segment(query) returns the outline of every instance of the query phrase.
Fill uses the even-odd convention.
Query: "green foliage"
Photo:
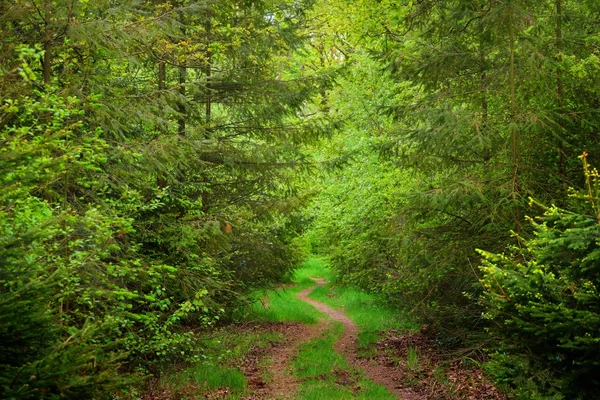
[[[321,149],[317,159],[340,167],[333,173],[326,169],[319,182],[323,189],[309,213],[315,217],[307,238],[314,250],[331,256],[332,266],[343,282],[386,294],[390,300],[406,305],[448,345],[469,345],[484,339],[481,305],[476,300],[480,293],[477,247],[495,253],[513,242],[509,230],[525,231],[523,213],[528,195],[548,203],[567,204],[566,187],[582,188],[575,155],[587,147],[597,154],[597,142],[593,139],[598,130],[596,70],[589,65],[598,37],[584,27],[597,22],[597,15],[586,1],[516,1],[493,3],[456,0],[448,2],[423,1],[402,3],[358,1],[353,4],[345,21],[336,22],[323,11],[317,28],[324,44],[344,53],[336,60],[344,67],[337,87],[327,93],[326,101],[329,114],[344,121],[344,127],[327,148]],[[326,1],[317,5],[333,14],[348,4],[343,1]]]
[[[390,74],[382,72],[380,63],[358,51],[353,55],[352,64],[339,80],[339,87],[330,94],[331,113],[346,121],[345,131],[334,138],[330,146],[322,152],[321,157],[349,156],[342,168],[326,174],[321,179],[321,192],[308,213],[314,217],[313,223],[305,238],[314,251],[327,255],[341,282],[383,294],[388,301],[411,309],[420,317],[445,329],[464,330],[464,325],[473,326],[477,324],[479,309],[463,296],[463,292],[477,290],[472,284],[475,277],[467,260],[474,257],[472,250],[484,235],[492,241],[489,231],[497,226],[482,226],[484,218],[489,218],[493,202],[483,196],[477,184],[456,182],[443,193],[435,187],[447,179],[442,171],[431,173],[405,168],[374,150],[394,131],[396,125],[390,116],[381,113],[381,108],[419,93],[405,85],[396,94]],[[476,226],[462,216],[467,207],[483,219]]]
[[[254,289],[269,287],[288,275],[300,256],[292,240],[300,226],[294,222],[294,211],[303,201],[294,193],[295,173],[304,170],[304,155],[300,145],[322,135],[325,129],[317,116],[298,121],[311,97],[329,82],[326,78],[302,76],[290,67],[289,56],[300,48],[307,3],[294,1],[224,2],[82,2],[38,1],[0,4],[0,89],[0,301],[3,321],[8,321],[23,309],[22,317],[6,323],[1,330],[6,359],[1,360],[2,397],[19,398],[63,396],[71,398],[102,397],[151,372],[157,375],[166,364],[201,360],[204,352],[196,333],[232,316]]]
[[[508,235],[510,228],[527,238],[523,214],[528,196],[563,208],[548,209],[542,221],[533,225],[538,235],[508,257],[489,262],[516,267],[531,259],[543,267],[524,271],[519,285],[549,285],[543,301],[558,301],[574,329],[594,317],[582,312],[595,296],[590,275],[595,261],[593,217],[567,197],[567,188],[584,189],[575,155],[586,149],[597,158],[599,123],[598,15],[595,2],[566,0],[486,2],[460,0],[405,2],[279,0],[199,2],[187,1],[34,1],[0,2],[0,305],[3,322],[2,395],[15,397],[102,396],[138,374],[157,373],[172,361],[197,361],[204,355],[195,333],[240,314],[249,294],[289,278],[302,255],[295,237],[304,232],[305,251],[326,253],[340,282],[380,293],[389,301],[409,307],[451,346],[480,340],[488,321],[482,320],[477,247],[494,255],[519,242]],[[555,339],[564,353],[533,363],[521,353],[498,348],[497,360],[517,360],[507,376],[566,373],[546,389],[539,378],[522,383],[524,392],[571,393],[580,378],[568,373],[596,367],[585,363],[585,330],[565,342]],[[269,300],[277,311],[263,318],[315,320],[316,314],[295,307],[292,292]],[[312,265],[296,276],[307,285],[307,274],[320,270]],[[540,299],[530,299],[525,291],[524,299],[547,313]],[[527,302],[518,312],[537,315]],[[304,212],[297,212],[311,197],[315,200]],[[567,361],[583,367],[567,371]],[[571,202],[575,208],[572,215],[563,210]]]
[[[109,256],[115,249],[109,242],[110,228],[119,229],[127,226],[126,220],[101,216],[94,208],[78,214],[65,207],[64,200],[53,204],[55,182],[65,180],[67,168],[77,174],[80,182],[88,182],[102,161],[105,144],[95,132],[89,133],[77,119],[80,115],[77,99],[36,92],[34,96],[13,100],[6,99],[1,111],[6,121],[0,133],[0,340],[0,394],[6,398],[76,398],[101,396],[127,385],[132,377],[118,372],[123,354],[116,351],[117,342],[103,343],[108,332],[115,327],[114,321],[102,318],[86,321],[81,309],[69,315],[63,311],[69,306],[82,307],[93,302],[92,290],[81,291],[79,282],[86,279],[85,268]]]
[[[354,370],[334,349],[334,344],[339,338],[343,331],[343,327],[339,322],[335,322],[328,330],[319,337],[302,345],[294,363],[295,375],[303,381],[297,398],[309,400],[314,400],[331,398],[338,399],[390,399],[394,397],[386,388],[374,383],[367,379],[359,372]],[[357,383],[354,385],[340,384],[338,375]]]
[[[577,211],[572,212],[554,206],[546,208],[542,217],[531,221],[535,235],[529,239],[520,239],[520,247],[512,246],[509,253],[497,254],[482,252],[485,260],[481,269],[484,274],[482,281],[486,290],[482,300],[486,308],[486,317],[496,322],[490,329],[490,333],[500,339],[488,367],[498,382],[512,388],[518,398],[588,398],[595,395],[600,387],[598,353],[600,322],[598,265],[600,226],[594,205],[599,197],[587,195],[577,201]],[[588,180],[591,189],[597,190],[597,184]]]

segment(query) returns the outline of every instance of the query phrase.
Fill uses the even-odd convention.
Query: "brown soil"
[[[468,400],[506,400],[506,396],[500,393],[480,368],[473,363],[467,363],[463,358],[452,362],[445,362],[440,356],[439,350],[424,334],[409,334],[399,335],[393,331],[389,331],[377,344],[377,353],[375,357],[380,364],[396,364],[405,371],[405,379],[414,383],[414,387],[428,399],[443,400],[463,399]],[[406,366],[406,360],[411,349],[416,352],[419,361],[418,366]],[[445,384],[440,383],[440,379],[444,380]]]
[[[326,328],[326,324],[311,326],[299,323],[283,323],[278,325],[277,331],[283,333],[285,340],[273,344],[268,348],[257,349],[248,355],[241,369],[248,379],[248,388],[252,395],[242,398],[246,400],[271,399],[292,399],[300,384],[292,375],[289,364],[293,357],[298,351],[299,346],[322,333]]]
[[[345,315],[343,311],[334,309],[307,296],[316,287],[312,287],[300,292],[297,296],[331,318],[343,324],[345,328],[342,338],[335,345],[336,351],[345,356],[350,364],[373,381],[388,388],[400,400],[449,400],[453,399],[474,400],[506,400],[505,396],[501,395],[484,375],[480,369],[475,366],[464,365],[459,361],[440,367],[442,363],[439,359],[438,349],[422,334],[412,334],[398,335],[395,331],[386,332],[384,337],[377,343],[377,352],[373,357],[361,358],[358,354],[357,342],[358,328],[354,322]],[[302,344],[319,336],[329,328],[329,323],[325,319],[312,326],[299,323],[276,323],[247,326],[240,329],[253,329],[258,331],[279,332],[284,337],[283,341],[271,343],[268,347],[257,347],[246,356],[239,367],[248,379],[248,388],[251,395],[241,398],[245,400],[284,399],[295,399],[300,382],[293,376],[290,364]],[[176,393],[160,388],[155,381],[150,385],[150,389],[143,399],[152,400],[165,400],[199,398],[198,394],[203,392],[202,387],[190,386]],[[354,374],[347,371],[337,371],[336,383],[353,386],[356,382]],[[223,399],[228,397],[229,391],[226,387],[202,394],[204,399]],[[408,355],[411,349],[417,352],[419,361],[417,366],[407,364]],[[439,378],[435,376],[438,370],[443,370],[445,384],[440,383]],[[318,286],[324,285],[325,281],[321,279],[314,279]]]
[[[403,387],[402,380],[402,373],[396,367],[370,360],[359,358],[357,354],[357,342],[358,328],[354,322],[349,318],[342,311],[334,309],[307,296],[315,288],[313,287],[300,292],[296,297],[312,305],[320,311],[328,315],[333,319],[342,323],[345,328],[342,339],[335,346],[337,351],[345,355],[350,363],[356,368],[363,371],[370,379],[377,383],[386,387],[400,399],[405,400],[423,400],[427,398],[408,388]],[[325,281],[319,278],[314,280],[320,286],[325,285]]]

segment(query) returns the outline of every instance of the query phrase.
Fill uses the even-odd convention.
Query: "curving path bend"
[[[343,311],[332,308],[325,304],[310,298],[307,296],[317,287],[313,286],[298,293],[297,298],[313,306],[322,313],[326,314],[331,318],[343,324],[345,328],[342,338],[337,342],[335,347],[337,351],[345,356],[351,365],[364,372],[366,376],[376,383],[386,387],[401,400],[423,400],[426,398],[407,388],[403,387],[400,381],[401,373],[398,369],[385,365],[370,362],[357,356],[357,345],[358,327]],[[321,278],[311,278],[316,282],[317,286],[323,286],[327,283]]]

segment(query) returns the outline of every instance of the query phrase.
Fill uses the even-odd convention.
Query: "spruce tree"
[[[35,205],[50,228],[42,230],[43,240],[28,244],[40,257],[35,277],[55,275],[56,284],[43,286],[51,302],[31,312],[31,321],[40,318],[39,330],[55,331],[58,339],[41,345],[48,355],[74,331],[81,346],[89,346],[91,354],[106,361],[106,371],[116,367],[115,359],[127,355],[128,361],[121,371],[125,379],[130,371],[158,371],[165,360],[197,360],[202,349],[196,345],[194,330],[210,327],[243,303],[242,297],[253,288],[271,285],[289,271],[296,259],[284,213],[293,202],[292,173],[304,167],[304,155],[299,146],[322,133],[317,120],[298,122],[310,97],[322,87],[323,79],[282,78],[280,72],[289,65],[288,56],[301,46],[305,3],[279,1],[251,2],[125,1],[116,5],[111,2],[35,1],[1,5],[2,72],[0,85],[3,89],[1,124],[4,149],[17,150],[30,164],[3,164],[0,172],[10,188],[21,195],[1,200],[7,212],[5,232],[9,237]],[[30,279],[24,271],[17,270],[3,284]],[[99,368],[86,382],[106,379]],[[86,368],[62,375],[87,377]],[[110,387],[108,377],[106,384],[97,383],[98,391]],[[25,251],[12,254],[15,259],[26,257]],[[47,389],[66,396],[67,389]],[[72,366],[76,366],[77,351],[73,350]]]

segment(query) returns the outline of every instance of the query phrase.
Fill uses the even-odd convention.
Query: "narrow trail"
[[[400,373],[396,368],[359,358],[357,354],[357,338],[359,330],[357,326],[343,311],[332,308],[323,303],[307,297],[316,287],[325,285],[327,283],[321,278],[311,278],[316,282],[316,286],[310,287],[297,294],[297,298],[312,305],[318,310],[344,325],[344,332],[342,338],[337,342],[335,347],[337,351],[345,356],[350,364],[362,371],[373,381],[381,385],[386,387],[400,399],[405,400],[423,400],[426,398],[407,388],[402,387]]]
[[[266,381],[263,372],[263,368],[255,364],[245,366],[244,374],[249,378],[249,385],[252,395],[243,398],[243,400],[256,400],[260,399],[281,400],[294,398],[299,386],[299,380],[292,375],[290,362],[297,353],[300,346],[304,343],[322,334],[327,328],[327,324],[319,324],[311,326],[300,323],[287,323],[282,326],[282,333],[286,336],[283,342],[275,343],[270,352],[268,371],[271,375]]]
[[[290,372],[290,367],[289,362],[296,353],[299,346],[316,335],[316,331],[305,326],[301,326],[292,338],[285,345],[280,352],[274,352],[271,362],[271,370],[273,374],[271,386],[267,396],[272,399],[284,399],[287,394],[297,392],[299,385],[298,380],[294,378]]]

